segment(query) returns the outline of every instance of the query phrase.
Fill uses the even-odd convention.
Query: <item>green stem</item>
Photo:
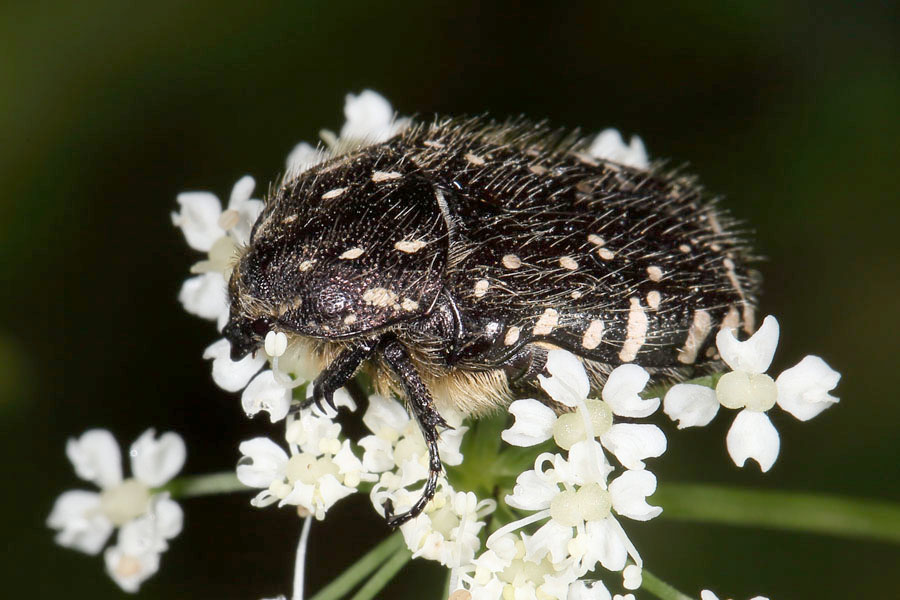
[[[649,592],[661,600],[695,600],[695,599],[681,592],[672,586],[662,580],[644,568],[642,571],[642,583],[641,588]]]
[[[820,494],[745,489],[696,484],[666,484],[660,486],[651,499],[664,509],[661,517],[681,520],[744,526],[760,526],[778,529],[811,532],[900,543],[900,505],[893,503]]]
[[[396,532],[381,542],[357,561],[340,575],[314,595],[310,600],[334,600],[342,598],[360,582],[385,563],[392,554],[401,554],[401,549],[408,557],[408,553],[403,546],[403,540],[400,532]]]
[[[379,569],[353,597],[351,600],[370,600],[376,596],[393,578],[396,574],[411,558],[411,554],[408,549],[402,548],[383,564]]]
[[[249,492],[253,490],[243,484],[238,480],[234,471],[180,477],[173,480],[157,491],[169,491],[173,498],[187,498],[238,492]]]

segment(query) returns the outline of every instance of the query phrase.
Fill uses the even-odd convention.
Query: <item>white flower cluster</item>
[[[90,554],[99,554],[115,529],[119,528],[117,543],[107,548],[104,554],[107,571],[117,584],[127,591],[135,592],[143,581],[158,571],[161,553],[168,548],[168,541],[178,535],[182,528],[183,514],[179,505],[168,497],[168,493],[154,493],[154,489],[164,485],[181,470],[187,454],[181,436],[170,432],[156,438],[154,430],[147,430],[132,445],[129,451],[133,478],[123,479],[120,448],[108,430],[93,429],[67,442],[66,452],[79,477],[98,486],[101,492],[71,490],[63,493],[56,501],[47,521],[48,526],[57,530],[56,543]]]
[[[610,597],[602,585],[587,586],[583,578],[600,566],[611,571],[623,572],[625,586],[632,590],[640,586],[642,560],[615,516],[644,521],[659,515],[662,509],[649,505],[645,499],[656,490],[656,477],[644,467],[644,459],[660,456],[666,450],[666,438],[658,427],[648,424],[614,423],[615,417],[644,418],[659,408],[659,399],[645,400],[639,396],[650,377],[642,368],[624,364],[611,373],[599,399],[589,399],[590,383],[581,362],[567,351],[550,351],[546,367],[551,377],[539,376],[541,386],[555,402],[574,410],[558,416],[540,401],[529,399],[515,401],[510,407],[516,423],[501,435],[506,442],[519,446],[531,446],[552,439],[564,453],[541,453],[535,461],[534,468],[519,474],[513,493],[504,499],[508,506],[533,513],[496,530],[487,541],[487,549],[458,580],[476,598],[497,598],[525,592],[523,597],[560,598],[574,597],[593,598]],[[607,459],[608,450],[622,467],[622,472],[610,481],[614,468]],[[535,523],[542,523],[531,536],[518,530]]]
[[[780,450],[780,436],[766,413],[776,405],[802,421],[809,420],[839,400],[828,393],[836,387],[841,375],[832,369],[820,357],[808,355],[795,366],[784,371],[775,379],[765,373],[772,361],[779,338],[779,324],[773,316],[767,316],[758,331],[746,341],[739,342],[729,328],[718,331],[716,342],[721,357],[732,370],[720,378],[715,389],[695,384],[676,384],[668,391],[664,400],[664,411],[672,420],[677,421],[679,429],[710,424],[721,406],[730,409],[740,409],[727,435],[726,444],[729,454],[736,465],[743,466],[748,458],[754,459],[765,473],[774,465]]]

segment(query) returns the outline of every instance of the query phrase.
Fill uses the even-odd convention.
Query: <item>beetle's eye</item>
[[[269,332],[270,328],[270,324],[268,319],[264,318],[260,318],[255,320],[251,324],[251,328],[254,332],[260,336],[264,336]]]

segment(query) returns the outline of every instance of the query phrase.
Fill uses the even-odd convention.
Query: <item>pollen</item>
[[[466,153],[465,158],[469,163],[477,166],[481,166],[485,164],[485,160],[481,157],[472,153]]]
[[[402,174],[397,172],[374,171],[371,178],[374,183],[379,183],[387,181],[390,181],[402,178]]]
[[[521,259],[516,255],[512,254],[508,254],[502,257],[502,262],[503,266],[509,269],[516,269],[521,267],[522,263]]]
[[[481,279],[475,283],[474,290],[474,295],[479,298],[484,296],[487,292],[490,285],[487,279]]]
[[[533,335],[546,335],[551,333],[558,323],[559,313],[554,309],[548,307],[539,318],[533,329]]]
[[[314,260],[303,260],[298,266],[298,271],[305,272],[311,269],[314,265],[316,261]]]
[[[559,263],[564,269],[571,270],[576,270],[578,267],[578,263],[570,257],[566,256],[559,259]]]
[[[336,188],[331,190],[327,192],[322,195],[322,199],[327,200],[333,199],[338,197],[342,195],[348,188],[342,187],[344,188]]]
[[[394,249],[410,254],[414,254],[426,246],[427,242],[420,240],[413,240],[411,241],[404,240],[394,243]]]

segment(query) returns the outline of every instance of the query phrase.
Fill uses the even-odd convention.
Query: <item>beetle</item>
[[[224,330],[235,361],[260,348],[268,331],[285,332],[291,343],[304,346],[322,370],[313,383],[312,401],[332,403],[333,393],[364,368],[380,393],[404,396],[428,446],[430,473],[422,495],[407,512],[397,515],[385,505],[389,525],[396,527],[419,514],[433,494],[442,469],[437,442],[448,411],[475,416],[505,406],[522,391],[541,394],[536,382],[550,349],[563,348],[581,358],[595,390],[616,365],[635,362],[660,379],[679,380],[716,367],[715,328],[752,331],[759,278],[747,265],[753,260],[748,244],[736,231],[735,222],[711,200],[693,178],[658,165],[644,170],[590,156],[588,139],[521,119],[497,123],[483,118],[441,119],[414,125],[385,142],[354,147],[276,185],[236,262],[229,282],[230,318]]]

